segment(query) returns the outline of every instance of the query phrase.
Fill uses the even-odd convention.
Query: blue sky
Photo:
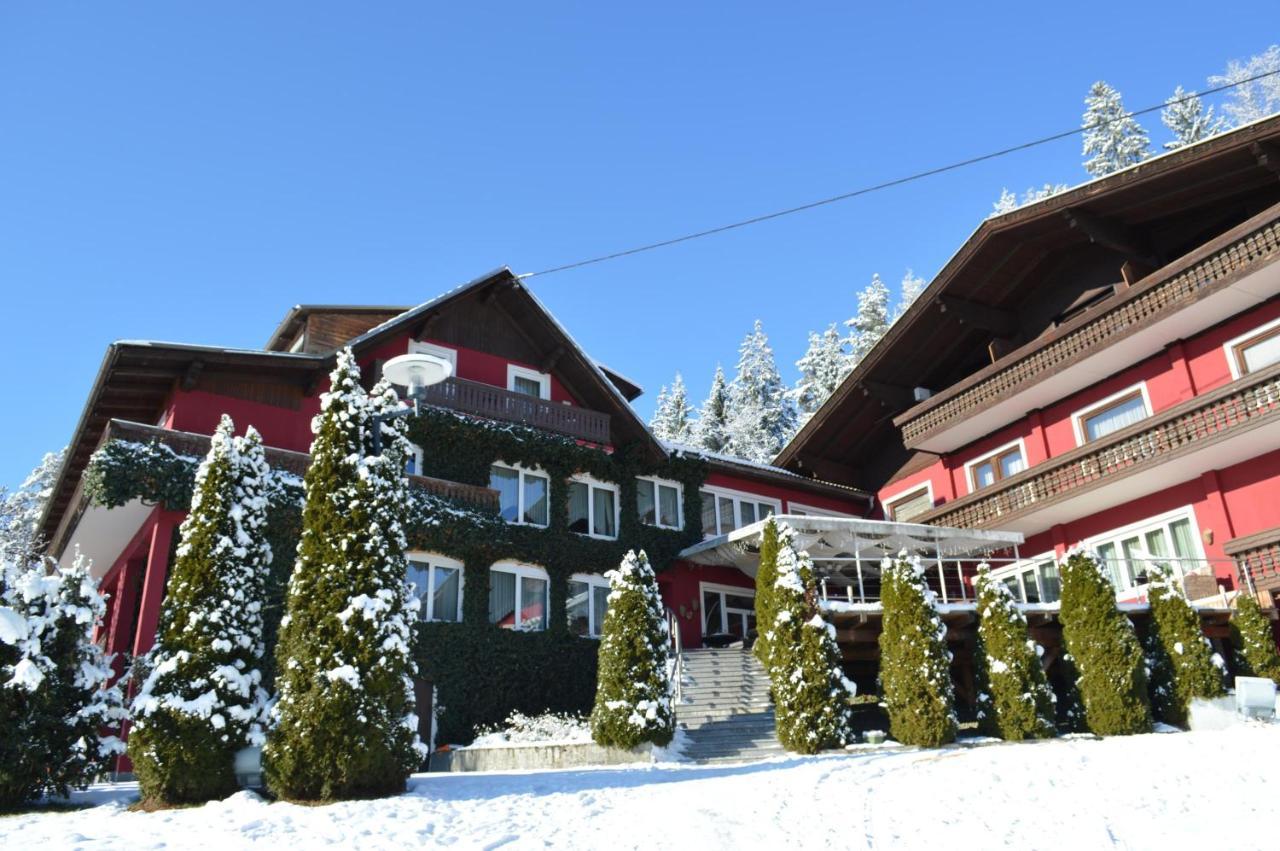
[[[1231,58],[1259,53],[1278,36],[1261,28],[1270,4],[1248,3],[723,4],[255,3],[13,3],[0,4],[0,288],[7,322],[0,377],[12,400],[0,421],[0,484],[16,484],[44,452],[67,442],[108,342],[144,338],[258,348],[293,303],[415,303],[502,264],[528,272],[819,198],[1078,125],[1085,89],[1099,77],[1120,88],[1130,109],[1164,100],[1177,84],[1198,89]],[[681,369],[699,402],[718,360],[731,368],[741,336],[761,317],[789,380],[808,331],[848,317],[873,271],[895,287],[907,266],[930,278],[988,212],[1001,188],[1083,180],[1078,140],[1070,140],[950,175],[675,248],[530,281],[532,287],[590,352],[647,387],[638,407],[647,418],[659,386]],[[1166,136],[1152,116],[1145,122],[1157,142]]]

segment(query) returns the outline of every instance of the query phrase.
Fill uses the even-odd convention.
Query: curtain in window
[[[679,518],[678,493],[677,488],[666,486],[659,486],[658,490],[659,500],[659,523],[664,526],[673,527],[678,527],[682,525]]]
[[[406,577],[413,587],[413,596],[420,601],[420,607],[418,615],[419,619],[426,619],[428,615],[427,605],[428,601],[429,577],[429,565],[419,562],[409,561],[406,573]]]
[[[655,486],[653,482],[642,480],[637,482],[637,494],[638,514],[641,522],[652,525],[656,524],[655,499],[654,494]]]
[[[506,628],[513,628],[517,625],[515,621],[516,607],[516,578],[514,574],[498,571],[490,571],[489,617],[490,622]]]
[[[1039,563],[1039,568],[1041,585],[1044,596],[1044,602],[1057,602],[1060,598],[1060,580],[1057,566],[1053,561]]]
[[[1169,530],[1172,536],[1174,553],[1179,559],[1192,559],[1197,557],[1194,542],[1192,538],[1191,522],[1187,519],[1181,519],[1170,523]]]
[[[736,529],[735,520],[734,503],[731,498],[723,497],[719,497],[720,533],[724,534]]]
[[[569,531],[584,534],[588,532],[588,486],[580,482],[570,482],[568,488],[568,509]]]
[[[700,491],[702,518],[702,527],[704,536],[714,536],[718,534],[716,518],[716,499],[714,495],[704,491]]]
[[[1121,402],[1110,408],[1088,417],[1085,423],[1088,439],[1094,440],[1124,428],[1145,419],[1147,415],[1144,399],[1139,394]]]
[[[525,490],[524,494],[525,502],[524,522],[532,524],[544,526],[548,524],[548,504],[547,495],[548,481],[545,477],[526,474],[524,478],[525,484]]]
[[[1000,460],[1002,477],[1006,478],[1024,470],[1025,466],[1024,460],[1020,452],[1012,452],[1003,456]]]
[[[518,471],[496,466],[491,468],[490,481],[489,487],[499,492],[499,496],[501,517],[506,521],[515,522],[518,518],[519,478]]]
[[[991,462],[985,462],[974,467],[973,472],[975,486],[978,488],[986,487],[994,483],[995,479],[994,469]]]
[[[592,601],[594,630],[594,634],[598,635],[601,633],[608,606],[608,598],[610,591],[609,586],[597,586],[592,586]]]
[[[754,503],[744,501],[739,504],[741,511],[741,525],[744,527],[756,521],[756,507]]]
[[[436,566],[435,571],[435,585],[433,593],[432,617],[436,620],[454,622],[458,621],[460,594],[461,571],[455,568]]]
[[[616,522],[614,506],[614,494],[610,491],[603,488],[592,488],[593,510],[593,534],[609,537],[616,536]]]

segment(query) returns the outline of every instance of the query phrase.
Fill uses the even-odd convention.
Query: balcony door
[[[754,606],[754,589],[715,585],[701,584],[703,613],[703,635],[725,634],[744,639],[756,631],[756,624]]]

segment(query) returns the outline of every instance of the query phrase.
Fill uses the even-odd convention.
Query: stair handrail
[[[682,687],[684,671],[682,641],[679,620],[677,615],[671,608],[666,608],[669,635],[671,642],[671,652],[674,658],[673,672],[674,688],[672,714],[674,719],[677,712],[677,708],[682,701]]]

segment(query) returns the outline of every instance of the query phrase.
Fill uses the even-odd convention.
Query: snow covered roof
[[[674,441],[660,440],[659,442],[668,453],[676,457],[685,456],[702,458],[716,467],[739,470],[749,476],[763,474],[771,478],[777,478],[788,484],[810,489],[823,490],[842,498],[870,499],[871,495],[864,491],[852,487],[801,475],[792,471],[766,463],[718,452],[714,452],[701,447]]]
[[[905,550],[912,553],[949,558],[976,558],[1020,546],[1025,540],[1020,533],[989,530],[974,530],[851,518],[838,518],[801,515],[783,515],[773,518],[792,528],[796,534],[796,544],[817,561],[856,558],[877,561],[886,555]],[[767,521],[763,520],[688,547],[679,554],[679,558],[699,564],[734,566],[753,577],[758,566],[760,539]]]

